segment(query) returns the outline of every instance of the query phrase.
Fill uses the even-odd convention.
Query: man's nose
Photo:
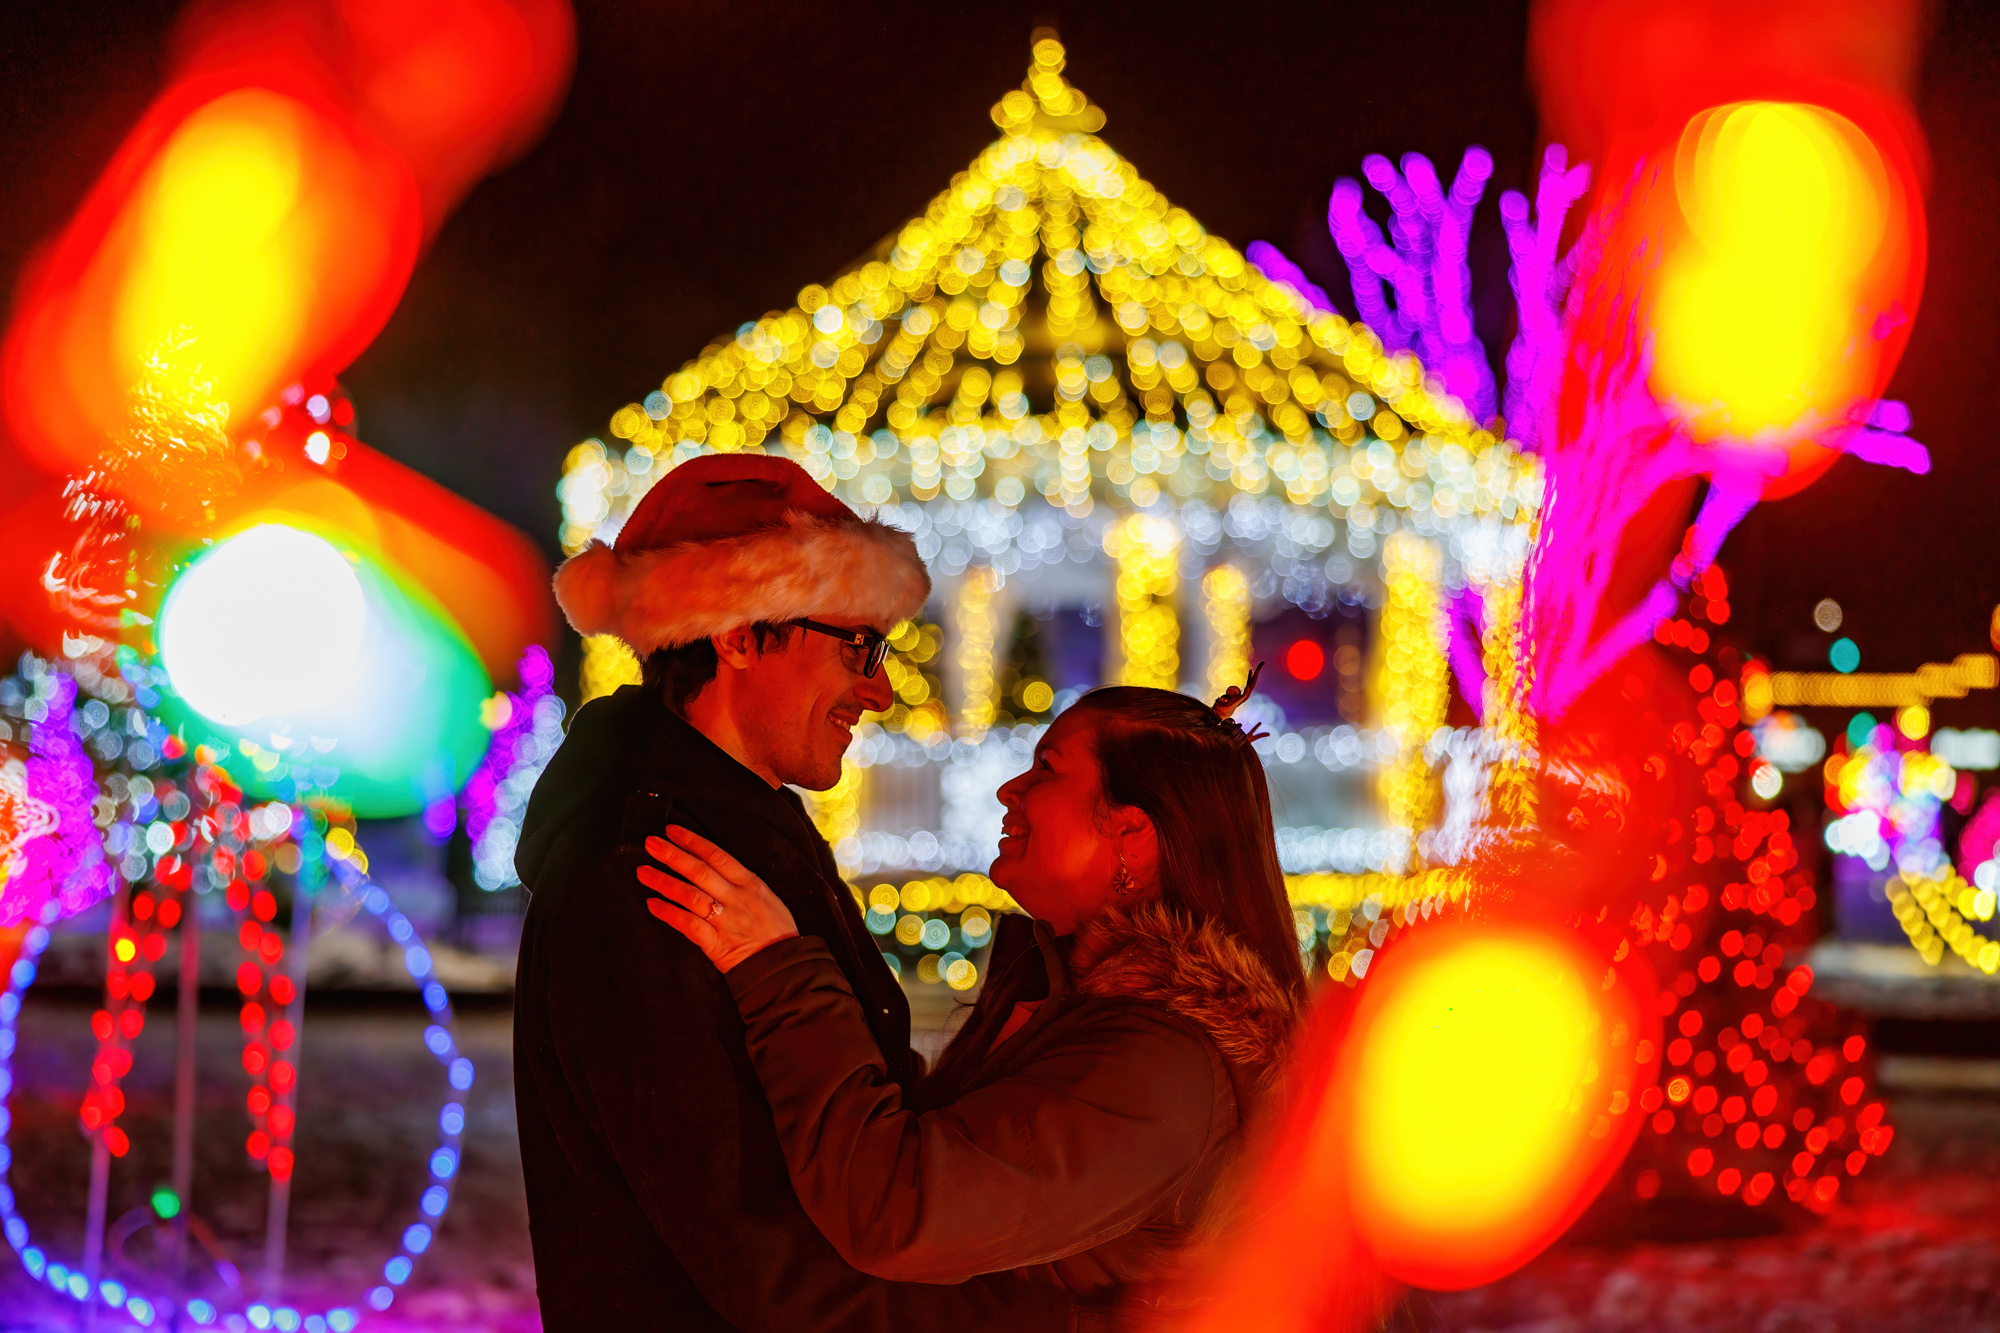
[[[858,696],[870,711],[887,711],[893,704],[894,696],[885,672],[878,670],[874,676],[860,678]]]

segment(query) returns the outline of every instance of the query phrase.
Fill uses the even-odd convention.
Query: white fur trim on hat
[[[582,635],[613,634],[643,659],[657,648],[679,646],[747,624],[816,618],[889,626],[918,614],[928,596],[931,582],[910,534],[874,519],[836,520],[794,510],[779,523],[738,536],[707,542],[677,544],[624,555],[596,540],[558,568],[553,592],[570,624]]]

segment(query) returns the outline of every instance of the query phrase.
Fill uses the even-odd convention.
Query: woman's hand
[[[785,905],[762,880],[710,840],[679,826],[668,826],[667,838],[649,837],[644,845],[650,854],[679,875],[678,879],[652,866],[642,864],[637,871],[640,882],[658,896],[648,900],[648,910],[692,941],[723,974],[769,945],[798,935],[795,921]]]

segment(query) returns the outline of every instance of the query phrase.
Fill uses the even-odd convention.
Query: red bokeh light
[[[1310,681],[1319,677],[1324,669],[1326,658],[1325,652],[1319,643],[1311,639],[1302,638],[1292,643],[1286,652],[1284,660],[1286,669],[1291,676],[1301,681]]]

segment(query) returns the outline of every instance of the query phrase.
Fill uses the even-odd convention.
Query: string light
[[[1486,715],[1498,744],[1498,760],[1490,776],[1488,803],[1495,826],[1522,831],[1535,826],[1536,792],[1531,768],[1518,760],[1538,751],[1538,722],[1527,704],[1533,668],[1524,650],[1521,613],[1525,582],[1516,570],[1511,578],[1495,578],[1485,589],[1484,601],[1487,623],[1483,659],[1489,671],[1483,694]]]
[[[1634,1190],[1641,1201],[1660,1195],[1669,1180],[1759,1206],[1778,1192],[1803,1207],[1824,1213],[1836,1199],[1842,1177],[1856,1175],[1894,1137],[1880,1102],[1866,1103],[1865,1041],[1857,1035],[1828,1035],[1842,1025],[1831,1007],[1809,1000],[1812,971],[1795,963],[1816,898],[1810,875],[1801,873],[1788,811],[1747,809],[1734,795],[1754,760],[1755,738],[1740,705],[1757,664],[1732,674],[1712,666],[1732,658],[1691,622],[1694,612],[1718,624],[1727,618],[1727,587],[1720,568],[1711,565],[1688,595],[1690,616],[1662,622],[1654,637],[1687,667],[1687,682],[1697,693],[1696,716],[1671,725],[1664,749],[1693,766],[1684,782],[1697,794],[1655,845],[1653,878],[1662,896],[1637,906],[1613,965],[1645,950],[1662,982],[1659,1001],[1663,1021],[1660,1083],[1642,1090],[1637,1104],[1651,1131],[1635,1150]],[[1647,758],[1643,770],[1654,783],[1676,780],[1665,753]],[[1636,674],[1625,681],[1627,700],[1647,698]]]
[[[1453,399],[1432,393],[1414,356],[1386,354],[1372,335],[1272,281],[1162,196],[1095,135],[1049,121],[1048,105],[1089,102],[1063,79],[1061,44],[1043,39],[1029,85],[994,109],[1003,133],[929,209],[880,246],[874,258],[827,284],[803,288],[796,307],[745,325],[613,417],[611,435],[631,445],[622,455],[593,439],[572,450],[562,485],[565,550],[613,533],[634,500],[665,471],[699,452],[782,446],[818,477],[856,504],[990,494],[1010,506],[1035,493],[1075,510],[1097,501],[1209,496],[1221,484],[1259,494],[1279,488],[1296,503],[1350,505],[1377,498],[1378,458],[1347,462],[1373,431],[1395,454],[1424,434],[1447,475],[1400,499],[1442,517],[1516,511],[1512,453],[1469,423]],[[1030,348],[1048,347],[1046,374],[1026,377],[1014,366]],[[1041,412],[1024,395],[1028,382],[1055,382],[1054,403]]]
[[[76,681],[30,656],[23,659],[24,675],[33,684],[31,693],[14,684],[13,705],[29,723],[26,760],[13,758],[0,748],[0,928],[40,918],[51,903],[62,916],[73,915],[104,899],[118,883],[104,856],[95,819],[99,796],[92,765],[78,732],[96,729],[78,717]],[[103,710],[107,722],[108,709],[93,700],[83,711]]]
[[[517,669],[523,689],[519,695],[503,692],[492,699],[498,722],[488,754],[468,782],[463,794],[475,881],[488,892],[511,887],[519,882],[514,870],[514,855],[528,800],[541,773],[563,740],[564,703],[553,693],[553,664],[539,644],[525,652]]]
[[[1019,910],[1012,898],[982,874],[964,873],[953,878],[922,877],[897,885],[881,883],[857,897],[866,912],[865,920],[872,933],[894,941],[889,956],[900,975],[904,956],[917,956],[917,979],[931,983],[941,982],[956,990],[967,990],[978,981],[978,968],[965,954],[991,943],[994,912]]]
[[[897,699],[886,714],[869,720],[905,733],[919,742],[945,731],[946,721],[941,682],[933,670],[925,670],[937,663],[944,638],[940,625],[915,620],[893,628],[890,637],[891,652],[885,659],[883,668]]]
[[[306,1310],[258,1300],[227,1311],[208,1299],[160,1296],[107,1280],[93,1290],[82,1267],[59,1263],[36,1243],[5,1177],[12,1156],[5,1143],[6,1122],[0,1118],[0,1230],[30,1276],[65,1297],[120,1313],[147,1327],[180,1312],[193,1327],[245,1324],[259,1328],[321,1329],[350,1333],[360,1325],[362,1306],[382,1312],[394,1302],[395,1288],[410,1279],[417,1258],[427,1250],[448,1207],[458,1171],[467,1119],[462,1099],[474,1080],[472,1064],[456,1046],[448,997],[436,979],[429,952],[383,890],[367,881],[350,862],[329,855],[325,863],[345,891],[379,921],[402,949],[402,958],[431,1016],[424,1043],[441,1064],[448,1090],[438,1118],[438,1142],[426,1162],[428,1184],[419,1199],[417,1220],[399,1232],[393,1253],[383,1266],[381,1282],[367,1290],[356,1304]],[[23,997],[38,975],[38,960],[52,940],[48,926],[59,910],[51,902],[23,937],[21,952],[0,993],[0,1087],[11,1082]],[[221,837],[203,869],[211,873],[240,866],[250,870],[262,851],[245,850],[238,860],[226,845],[244,832],[284,837],[268,813],[241,811],[224,775],[209,768],[217,806],[212,820]],[[138,928],[114,933],[114,960],[119,937],[132,945],[132,957],[157,961],[164,949],[148,952],[142,939],[162,939],[161,932],[194,918],[165,910],[177,900],[150,893],[134,894],[125,921]],[[93,1025],[111,1027],[116,1045],[101,1049],[99,1061],[117,1070],[111,1081],[99,1080],[98,1089],[112,1094],[129,1066],[125,1015],[139,1011],[128,1006],[115,1015],[108,1008],[97,1015]],[[150,973],[129,968],[108,974],[124,981],[127,1006],[142,1005],[152,992]],[[96,1104],[107,1138],[124,1133],[108,1122],[122,1104],[122,1096],[100,1095]],[[270,1171],[288,1170],[276,1154],[290,1150],[275,1136],[263,1154]],[[273,975],[266,997],[282,1003],[284,976]],[[167,868],[171,876],[198,868],[182,859]],[[283,828],[306,827],[304,812],[293,812]],[[272,1109],[259,1110],[258,1089],[253,1086],[251,1110],[268,1118]],[[239,988],[247,975],[239,968]]]

